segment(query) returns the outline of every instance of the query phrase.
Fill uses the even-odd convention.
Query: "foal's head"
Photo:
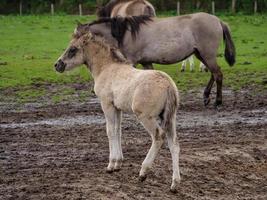
[[[71,41],[68,47],[61,56],[60,56],[55,64],[55,68],[58,72],[62,73],[66,70],[70,70],[80,65],[85,64],[86,60],[85,61],[84,49],[85,47],[90,41],[93,37],[92,33],[91,33],[87,31],[87,32],[80,33],[82,32],[78,33],[80,34],[74,33]]]

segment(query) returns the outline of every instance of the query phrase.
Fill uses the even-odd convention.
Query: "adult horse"
[[[140,63],[146,68],[151,68],[152,63],[165,64],[172,64],[183,60],[193,54],[208,68],[211,73],[210,80],[204,91],[204,104],[208,105],[210,101],[210,92],[215,80],[217,84],[217,92],[215,104],[216,107],[222,104],[222,87],[223,75],[217,63],[216,58],[218,48],[223,37],[225,44],[225,59],[231,67],[235,62],[235,48],[228,26],[215,16],[205,13],[197,13],[195,14],[164,18],[153,18],[146,16],[136,16],[124,18],[120,17],[100,19],[91,23],[78,26],[75,31],[78,32],[82,30],[86,30],[105,37],[109,42],[119,47],[128,60],[135,64]]]
[[[152,137],[152,144],[142,165],[139,176],[141,181],[145,181],[148,172],[151,168],[155,158],[164,142],[164,138],[167,138],[172,158],[173,176],[172,180],[171,191],[175,192],[180,181],[179,162],[179,145],[176,133],[176,112],[178,108],[179,100],[177,87],[170,77],[164,72],[153,70],[141,70],[133,68],[122,55],[119,50],[109,45],[100,37],[92,35],[89,31],[84,33],[76,33],[71,41],[69,46],[58,60],[55,65],[56,70],[61,73],[83,64],[87,66],[91,73],[95,82],[94,89],[100,100],[102,109],[105,115],[106,121],[107,134],[109,139],[109,145],[110,153],[109,164],[107,168],[108,172],[118,171],[121,168],[123,157],[121,146],[121,123],[122,111],[134,113],[139,120]]]
[[[123,17],[134,16],[144,15],[151,16],[156,16],[155,10],[153,6],[148,1],[144,0],[111,0],[111,1],[97,11],[97,14],[98,18],[111,17],[119,16]]]

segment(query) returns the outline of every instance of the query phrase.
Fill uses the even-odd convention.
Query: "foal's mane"
[[[124,37],[127,30],[129,30],[131,33],[133,39],[137,39],[136,38],[137,35],[140,30],[140,25],[143,24],[147,24],[147,22],[152,21],[152,18],[150,16],[143,15],[139,16],[123,17],[106,18],[102,18],[93,22],[88,25],[91,26],[95,24],[110,23],[111,33],[114,38],[118,41],[119,46],[122,46]]]
[[[104,37],[91,34],[93,35],[90,37],[90,41],[91,41],[97,44],[102,48],[106,50],[110,55],[113,61],[118,63],[129,64],[130,64],[122,53],[118,48],[111,45],[107,42],[106,41]],[[88,32],[80,32],[82,33],[77,33],[72,36],[74,39],[78,39],[86,34],[88,34]],[[84,38],[84,40],[87,40],[89,38]]]
[[[111,13],[114,7],[118,4],[124,2],[128,2],[133,0],[111,0],[111,1],[106,4],[106,5],[101,7],[98,9],[96,15],[97,13],[98,18],[110,17],[111,15]]]

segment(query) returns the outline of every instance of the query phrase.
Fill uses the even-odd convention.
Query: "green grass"
[[[73,71],[63,74],[56,73],[53,66],[58,57],[62,54],[64,48],[66,48],[76,25],[76,20],[83,22],[87,22],[95,19],[95,16],[47,16],[0,16],[0,33],[1,37],[0,44],[0,91],[4,91],[8,89],[16,88],[18,98],[24,99],[31,98],[35,99],[43,95],[48,90],[36,89],[35,85],[45,85],[49,84],[56,85],[62,85],[72,83],[84,83],[91,80],[91,76],[85,67],[80,67]],[[245,16],[239,15],[237,16],[220,16],[220,18],[228,23],[231,28],[233,37],[237,50],[237,64],[233,67],[229,67],[222,56],[218,57],[218,61],[224,74],[224,86],[237,90],[248,87],[263,89],[267,89],[267,15]],[[166,66],[160,65],[156,65],[157,69],[162,70],[170,74],[177,84],[180,90],[196,89],[204,87],[207,83],[211,73],[199,73],[197,67],[194,73],[189,72],[189,68],[184,74],[180,72],[180,64]],[[66,88],[62,93],[67,95],[75,93],[72,89]],[[61,100],[60,95],[53,97],[53,101],[57,102]],[[222,54],[224,49],[222,43],[219,53]]]

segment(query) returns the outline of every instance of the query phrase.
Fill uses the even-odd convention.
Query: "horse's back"
[[[95,85],[95,91],[98,96],[102,99],[106,99],[108,101],[113,102],[114,106],[123,111],[130,112],[134,112],[136,115],[137,110],[144,112],[151,113],[158,115],[161,111],[166,102],[167,94],[169,87],[173,92],[177,93],[177,89],[175,84],[171,78],[165,73],[160,71],[152,70],[141,70],[133,68],[128,65],[124,65],[118,66],[118,64],[113,64],[103,73],[101,75],[101,81],[96,80]]]
[[[152,16],[152,17],[156,16],[155,10],[153,6],[148,1],[142,0],[135,0],[131,1],[121,2],[114,6],[114,7],[111,13],[111,17],[120,16],[124,17],[133,16],[145,15]]]

